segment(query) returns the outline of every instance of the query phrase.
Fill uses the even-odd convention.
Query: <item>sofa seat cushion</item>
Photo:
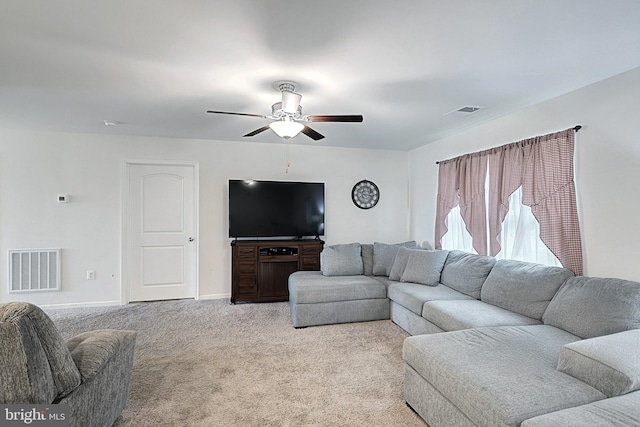
[[[437,326],[446,331],[450,331],[481,327],[498,326],[515,326],[541,324],[540,321],[501,308],[478,300],[449,300],[447,301],[430,301],[425,303],[423,307],[422,316]]]
[[[589,404],[567,409],[535,417],[523,422],[521,427],[571,427],[575,426],[586,427],[619,427],[640,426],[640,392],[635,392],[621,396],[602,400]]]
[[[395,283],[397,283],[397,281],[394,281],[385,276],[371,276],[371,278],[385,285],[386,288],[388,288],[390,284]]]
[[[469,329],[438,334],[408,337],[404,342],[403,355],[405,362],[477,425],[496,426],[516,426],[525,419],[566,408],[589,403],[605,398],[604,394],[592,387],[555,369],[562,345],[579,340],[579,338],[563,330],[545,325],[532,325]]]
[[[388,293],[389,299],[410,310],[421,317],[424,303],[428,301],[439,300],[447,300],[460,299],[471,300],[472,298],[466,295],[440,284],[436,286],[428,286],[414,283],[392,282],[388,284]]]
[[[370,299],[386,299],[386,286],[380,282],[371,277],[362,275],[352,276],[323,276],[321,272],[317,271],[299,271],[290,275],[288,284],[289,288],[289,299],[292,304],[300,304],[322,303],[331,302]]]

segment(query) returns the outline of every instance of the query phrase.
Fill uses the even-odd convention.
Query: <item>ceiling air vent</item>
[[[458,115],[468,115],[476,112],[482,109],[484,107],[472,106],[465,106],[458,108],[451,111],[443,115],[445,116],[454,113]]]
[[[457,110],[458,112],[465,113],[472,113],[479,110],[480,108],[481,107],[470,106],[466,106]]]

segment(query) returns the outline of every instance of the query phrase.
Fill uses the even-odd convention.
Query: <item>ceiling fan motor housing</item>
[[[297,120],[301,120],[303,118],[302,113],[302,109],[301,105],[298,105],[295,113],[290,113],[284,110],[282,106],[282,102],[277,102],[272,105],[272,117],[277,118],[283,118],[287,116]]]

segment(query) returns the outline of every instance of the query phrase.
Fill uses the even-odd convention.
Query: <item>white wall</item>
[[[227,179],[260,179],[325,182],[326,204],[326,243],[331,244],[344,242],[403,241],[409,238],[407,153],[398,151],[345,149],[306,146],[301,142],[289,147],[291,166],[286,174],[286,145],[243,142],[231,142],[43,132],[26,132],[4,129],[0,134],[0,301],[24,300],[39,304],[120,303],[121,233],[121,181],[124,161],[132,159],[198,161],[200,168],[200,273],[200,296],[206,298],[221,298],[230,296],[230,240],[228,236]],[[31,294],[8,294],[7,251],[13,248],[63,248],[62,291]],[[365,178],[376,182],[382,192],[379,204],[371,210],[360,210],[350,200],[351,189],[356,182]],[[57,204],[57,194],[70,194],[71,203]],[[86,270],[96,270],[96,280],[86,281]]]
[[[638,245],[640,241],[640,134],[638,127],[640,88],[640,67],[633,70],[551,100],[522,110],[469,130],[424,146],[409,153],[410,197],[411,202],[410,225],[412,239],[433,241],[437,184],[437,168],[436,161],[568,128],[578,124],[584,127],[576,134],[576,182],[583,240],[583,252],[585,264],[585,275],[640,280],[640,264],[638,260]]]
[[[125,159],[198,161],[200,165],[200,296],[205,297],[228,297],[230,292],[230,240],[227,236],[227,181],[231,178],[243,178],[326,182],[326,243],[417,240],[433,242],[437,177],[436,161],[581,124],[584,128],[577,134],[576,155],[576,179],[581,217],[586,275],[640,280],[636,248],[640,238],[640,229],[635,222],[640,214],[640,141],[636,127],[640,94],[640,68],[631,71],[408,152],[347,149],[290,145],[291,170],[285,175],[286,145],[233,142],[0,130],[0,301],[26,300],[39,304],[118,303],[120,299],[121,177]],[[33,294],[9,294],[7,280],[7,249],[55,247],[63,248],[62,291]],[[381,201],[373,210],[360,210],[350,201],[350,190],[357,181],[365,178],[375,181],[381,191]],[[70,194],[72,203],[57,204],[57,194]],[[86,281],[85,274],[88,269],[97,271],[97,280]]]

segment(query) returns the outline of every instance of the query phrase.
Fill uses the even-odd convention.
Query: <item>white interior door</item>
[[[129,200],[128,243],[129,301],[140,301],[189,298],[195,297],[196,264],[195,259],[195,171],[194,165],[165,165],[129,164]]]

